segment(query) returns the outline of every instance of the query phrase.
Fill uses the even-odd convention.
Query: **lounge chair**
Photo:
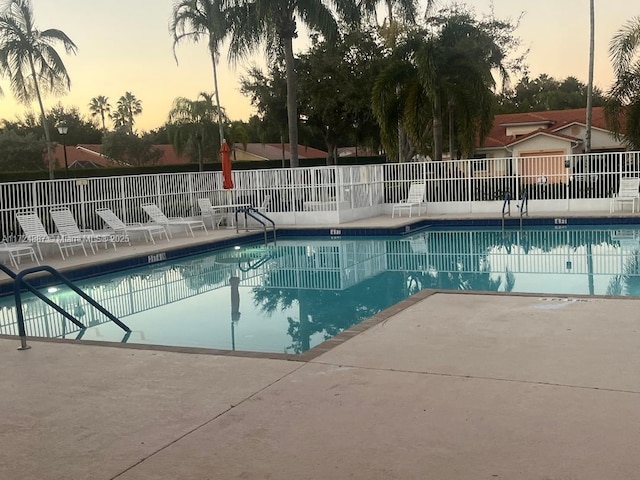
[[[134,233],[141,233],[145,236],[145,240],[150,241],[155,245],[154,235],[159,235],[160,239],[164,235],[168,242],[169,241],[169,237],[165,228],[161,225],[144,225],[140,223],[129,223],[125,224],[115,213],[108,208],[101,208],[96,210],[96,214],[100,216],[107,225],[112,230],[117,234],[122,234],[127,236]]]
[[[22,229],[25,235],[25,239],[30,243],[35,244],[42,261],[43,255],[40,247],[40,243],[55,243],[58,247],[63,260],[65,259],[64,251],[69,249],[73,252],[74,247],[81,247],[86,257],[87,254],[86,249],[83,242],[79,240],[71,238],[66,238],[59,236],[55,236],[48,234],[39,217],[34,213],[18,213],[16,218]]]
[[[411,183],[407,197],[408,198],[402,200],[398,203],[393,204],[392,211],[392,219],[397,212],[399,216],[402,216],[402,211],[408,209],[410,218],[414,207],[417,207],[419,216],[421,213],[421,209],[424,203],[425,191],[426,191],[424,183]]]
[[[194,237],[193,228],[200,228],[204,229],[205,233],[208,233],[205,225],[202,220],[189,220],[182,217],[176,217],[168,218],[157,205],[149,203],[150,204],[143,204],[142,207],[154,223],[164,226],[171,237],[171,232],[169,227],[174,226],[183,227],[186,233],[190,233],[192,237]]]
[[[617,204],[621,205],[621,209],[624,203],[631,203],[632,207],[632,212],[636,212],[640,207],[640,178],[630,177],[621,179],[618,193],[611,198],[610,209],[610,213],[614,212]]]
[[[97,233],[91,229],[80,229],[71,211],[67,208],[59,208],[55,209],[51,209],[50,213],[53,220],[59,233],[62,238],[71,239],[88,242],[93,254],[97,253],[93,245],[97,243],[104,243],[106,250],[108,242],[112,243],[115,251],[117,250],[113,235],[109,233]]]
[[[226,214],[220,209],[213,207],[209,198],[199,198],[197,202],[201,212],[202,218],[209,217],[212,222],[212,228],[219,227],[224,218],[225,220]]]
[[[12,265],[17,269],[19,269],[20,258],[24,256],[30,257],[32,261],[40,265],[37,255],[31,243],[9,243],[2,241],[4,242],[0,242],[0,254],[5,253],[7,254]]]

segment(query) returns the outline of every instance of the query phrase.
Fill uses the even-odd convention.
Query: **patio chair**
[[[637,208],[640,208],[640,178],[631,177],[621,178],[618,193],[612,196],[610,206],[610,213],[614,212],[617,205],[623,206],[624,203],[631,203],[632,207],[632,212],[636,212]]]
[[[155,204],[148,203],[142,205],[143,210],[146,212],[153,222],[164,226],[171,237],[172,235],[169,227],[174,226],[184,227],[186,233],[190,233],[192,237],[194,237],[193,228],[203,228],[206,234],[208,232],[203,220],[189,220],[182,217],[167,217],[161,209]]]
[[[165,228],[161,225],[144,225],[141,223],[129,223],[125,224],[110,208],[100,208],[96,210],[96,214],[100,216],[107,225],[112,230],[117,234],[122,234],[128,236],[133,233],[141,233],[144,235],[146,242],[150,241],[155,245],[154,235],[159,235],[160,239],[164,235],[168,242],[169,241],[169,237]]]
[[[264,197],[261,205],[257,207],[255,207],[255,209],[262,213],[269,211],[271,204],[272,197],[271,194],[266,194]]]
[[[40,265],[37,255],[31,243],[8,243],[4,241],[0,243],[0,253],[6,253],[10,259],[10,263],[17,269],[19,269],[20,258],[24,256],[30,257],[32,261]]]
[[[73,252],[74,247],[81,247],[86,257],[87,255],[86,249],[83,242],[72,238],[66,239],[60,236],[55,236],[48,234],[39,217],[34,213],[18,213],[16,218],[25,235],[27,242],[35,244],[42,261],[43,255],[40,247],[40,243],[55,243],[58,247],[63,260],[65,259],[64,251],[69,249]]]
[[[403,210],[408,210],[410,218],[414,207],[417,207],[419,216],[421,213],[421,209],[424,202],[425,193],[426,191],[424,183],[411,183],[407,197],[408,198],[402,200],[398,203],[393,204],[392,211],[392,218],[395,217],[396,211],[400,217]]]
[[[91,229],[80,229],[71,211],[67,208],[50,209],[51,216],[61,237],[64,238],[70,238],[88,242],[93,254],[97,253],[93,245],[97,243],[104,243],[106,250],[108,242],[112,243],[114,250],[117,250],[115,242],[111,233],[97,233]]]
[[[212,228],[220,227],[222,220],[226,218],[226,214],[221,209],[213,207],[209,198],[199,198],[197,202],[201,212],[202,218],[209,217],[212,222]]]

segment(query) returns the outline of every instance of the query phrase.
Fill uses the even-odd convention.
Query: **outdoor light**
[[[56,127],[60,135],[62,136],[64,153],[65,171],[67,179],[69,177],[68,166],[66,146],[66,136],[68,132],[68,127],[65,121],[60,121]]]

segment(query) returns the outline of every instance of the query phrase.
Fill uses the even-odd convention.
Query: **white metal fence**
[[[197,198],[209,197],[214,205],[246,203],[261,207],[269,198],[268,213],[280,224],[342,223],[351,220],[376,216],[390,211],[388,206],[405,198],[411,183],[425,181],[429,211],[443,212],[500,211],[493,202],[501,202],[508,191],[515,200],[527,191],[531,210],[545,211],[607,208],[605,201],[617,192],[621,177],[640,177],[640,151],[561,156],[545,156],[491,159],[472,159],[432,162],[235,171],[233,177],[235,186],[234,190],[223,190],[221,172],[165,174],[2,183],[0,187],[0,238],[21,234],[15,222],[15,213],[25,210],[35,211],[49,230],[55,231],[49,216],[49,209],[65,206],[71,209],[82,228],[102,229],[103,225],[94,212],[98,207],[109,207],[127,222],[147,222],[146,215],[139,206],[146,202],[154,202],[170,216],[198,216]]]

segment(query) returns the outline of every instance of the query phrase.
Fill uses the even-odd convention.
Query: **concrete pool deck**
[[[18,339],[0,339],[0,478],[5,479],[289,479],[640,479],[640,318],[640,299],[556,297],[422,292],[373,319],[369,328],[353,328],[317,356],[296,361],[60,343],[30,340],[31,350],[17,351]],[[151,246],[134,247],[154,251]]]

